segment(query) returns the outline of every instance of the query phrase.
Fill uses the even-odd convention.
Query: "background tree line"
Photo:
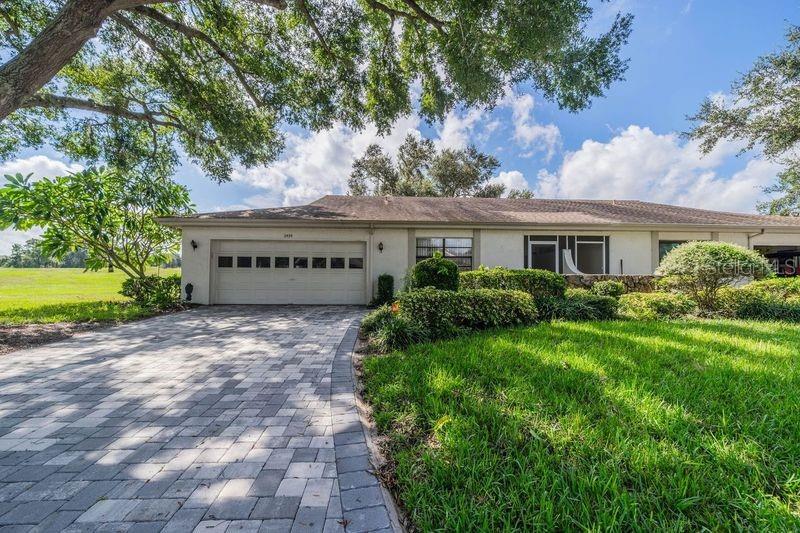
[[[12,244],[11,252],[7,255],[0,255],[0,267],[11,268],[87,268],[88,250],[80,248],[66,252],[62,257],[56,257],[47,252],[42,239],[33,238],[21,243]],[[164,268],[176,268],[181,266],[181,259],[179,254],[175,254],[168,261],[160,265]]]

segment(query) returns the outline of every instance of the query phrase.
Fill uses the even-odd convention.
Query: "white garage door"
[[[214,303],[221,304],[355,304],[362,305],[366,303],[366,264],[364,243],[354,242],[264,241],[218,241],[213,259],[214,279]]]

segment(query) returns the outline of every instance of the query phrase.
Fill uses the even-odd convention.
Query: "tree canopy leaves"
[[[426,119],[437,120],[456,105],[493,106],[508,85],[529,81],[548,98],[569,110],[581,110],[623,75],[627,64],[619,55],[631,28],[631,15],[619,15],[605,34],[589,35],[585,25],[593,13],[587,0],[444,2],[436,0],[110,0],[6,0],[0,7],[0,47],[5,63],[0,68],[0,155],[7,158],[21,148],[49,144],[71,157],[144,173],[169,175],[183,154],[216,180],[228,180],[235,163],[247,167],[274,162],[282,148],[281,128],[292,125],[319,131],[338,122],[357,130],[372,122],[383,134],[398,118],[416,108]],[[417,103],[412,102],[412,87],[420,87]]]
[[[368,146],[363,156],[353,161],[353,170],[348,181],[349,194],[358,196],[369,195],[402,196],[433,196],[456,197],[462,196],[499,197],[506,192],[503,184],[490,182],[500,162],[494,156],[482,153],[473,146],[462,149],[445,149],[437,151],[432,140],[408,134],[399,148],[396,158],[397,163],[376,144]],[[509,192],[509,198],[532,198],[531,191],[514,189]]]
[[[769,193],[777,193],[781,196],[758,206],[761,211],[770,214],[800,216],[800,27],[794,26],[787,33],[787,46],[778,52],[759,58],[751,69],[732,85],[730,98],[708,98],[702,104],[697,114],[689,118],[697,124],[688,134],[689,138],[699,140],[702,152],[708,153],[723,139],[745,141],[745,150],[760,149],[766,159],[784,164],[786,169],[778,175],[777,183],[765,190]]]

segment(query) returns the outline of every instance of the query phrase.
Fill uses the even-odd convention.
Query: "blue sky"
[[[631,60],[625,79],[613,85],[605,97],[595,100],[590,109],[574,114],[559,110],[528,86],[515,87],[494,110],[455,110],[440,124],[426,124],[413,116],[399,120],[390,136],[378,138],[372,129],[357,133],[341,128],[315,133],[297,131],[287,132],[287,147],[280,160],[269,168],[237,169],[232,182],[218,185],[208,180],[190,163],[183,164],[175,179],[191,188],[193,200],[200,211],[299,204],[326,194],[343,192],[353,156],[359,156],[370,142],[378,142],[392,153],[408,132],[433,138],[441,146],[458,147],[470,142],[501,159],[499,180],[510,186],[530,188],[539,197],[632,198],[723,210],[752,211],[764,185],[771,183],[779,167],[748,154],[737,156],[740,145],[724,143],[710,156],[702,157],[695,146],[678,136],[689,127],[686,116],[696,111],[703,98],[713,95],[724,97],[734,79],[749,68],[757,57],[777,49],[785,43],[784,34],[789,24],[800,24],[800,6],[794,1],[731,1],[693,0],[670,1],[616,0],[598,4],[590,29],[596,32],[606,28],[619,10],[635,14],[632,37],[622,53]],[[0,165],[0,173],[19,171],[54,175],[81,163],[68,161],[51,150],[21,152],[18,159]],[[0,235],[0,255],[26,236],[3,231]]]

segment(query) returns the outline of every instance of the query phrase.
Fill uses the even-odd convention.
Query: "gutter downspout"
[[[765,234],[765,229],[763,228],[757,233],[751,234],[747,234],[747,247],[748,249],[752,249],[751,243],[751,239],[754,237],[759,236]]]

